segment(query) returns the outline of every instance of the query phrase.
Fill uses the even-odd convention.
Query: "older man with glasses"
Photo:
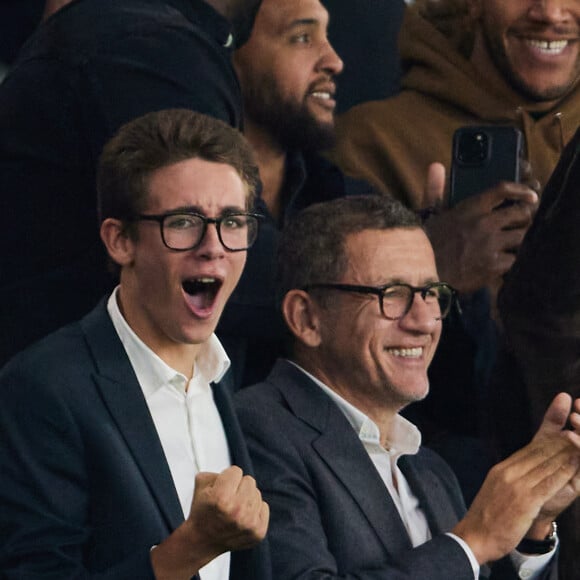
[[[296,216],[284,231],[279,251],[279,280],[284,318],[292,337],[292,357],[278,361],[266,381],[237,393],[237,410],[254,462],[258,484],[271,509],[270,543],[276,580],[356,579],[361,580],[471,580],[488,577],[491,562],[493,579],[557,578],[555,519],[580,491],[580,401],[561,393],[554,399],[533,442],[492,469],[467,513],[454,475],[440,457],[422,446],[419,430],[398,413],[408,405],[427,396],[429,386],[427,371],[441,335],[442,321],[454,306],[455,290],[438,279],[433,249],[415,214],[388,197],[347,197],[311,206]],[[570,430],[562,430],[569,420]]]

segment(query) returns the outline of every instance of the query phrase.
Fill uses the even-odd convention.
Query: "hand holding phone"
[[[462,293],[469,293],[485,286],[494,286],[501,281],[503,275],[512,266],[516,253],[531,222],[537,206],[538,197],[536,193],[524,184],[509,182],[504,182],[491,189],[466,199],[455,207],[444,209],[428,219],[425,226],[435,252],[439,276]],[[496,210],[506,199],[513,201],[511,205]]]

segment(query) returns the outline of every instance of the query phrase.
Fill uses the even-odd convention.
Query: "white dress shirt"
[[[212,335],[200,350],[196,360],[191,362],[195,372],[191,380],[170,367],[141,340],[129,326],[120,311],[117,302],[118,287],[109,298],[107,309],[136,374],[154,423],[165,454],[185,518],[189,515],[194,489],[195,476],[200,470],[218,473],[232,465],[226,436],[219,412],[215,404],[210,383],[219,381],[228,369],[230,361],[216,336]],[[230,555],[227,551],[199,570],[200,580],[225,580],[229,579]]]
[[[391,431],[388,435],[388,449],[381,445],[379,428],[369,417],[339,395],[333,390],[296,364],[292,363],[312,380],[336,403],[356,432],[386,487],[401,517],[413,546],[416,547],[431,539],[431,533],[424,513],[419,506],[419,502],[397,464],[399,458],[404,455],[413,455],[418,452],[421,444],[421,435],[417,427],[400,415],[396,415],[391,426]],[[555,549],[547,554],[536,556],[523,555],[515,551],[509,555],[521,579],[536,580],[555,553]],[[479,577],[480,567],[472,551],[466,542],[452,533],[446,533],[463,548],[471,564],[475,580]]]

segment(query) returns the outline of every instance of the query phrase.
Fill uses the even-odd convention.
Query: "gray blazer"
[[[445,462],[429,449],[422,448],[416,456],[405,456],[398,462],[428,520],[433,539],[414,549],[398,512],[378,473],[353,428],[333,401],[303,373],[286,361],[278,361],[266,381],[238,392],[235,399],[238,416],[248,443],[260,487],[271,509],[269,537],[273,563],[273,577],[277,580],[329,580],[334,578],[364,580],[473,580],[473,572],[467,556],[457,542],[443,533],[451,530],[466,511],[455,476]],[[505,558],[493,571],[492,578],[518,578]],[[490,570],[483,568],[481,578],[487,578]]]

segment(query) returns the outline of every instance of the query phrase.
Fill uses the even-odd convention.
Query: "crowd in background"
[[[327,365],[328,351],[317,351],[296,319],[307,310],[304,301],[282,310],[275,251],[287,227],[310,206],[340,207],[342,198],[394,197],[409,210],[394,227],[424,228],[438,272],[419,286],[403,281],[413,292],[403,319],[436,276],[445,284],[440,305],[450,291],[449,310],[438,320],[443,330],[437,351],[427,362],[430,395],[401,406],[401,417],[419,427],[423,444],[443,457],[459,481],[461,493],[440,499],[453,514],[452,522],[418,523],[409,505],[398,506],[415,549],[442,529],[470,537],[473,513],[490,498],[495,463],[527,445],[546,445],[547,433],[567,427],[576,431],[576,403],[552,402],[560,389],[578,396],[579,281],[574,266],[576,194],[573,177],[578,166],[577,131],[580,121],[580,8],[576,0],[530,1],[470,0],[314,0],[304,3],[313,14],[303,19],[292,1],[282,8],[273,0],[265,0],[253,21],[259,2],[231,2],[223,15],[207,0],[159,0],[101,0],[48,0],[8,0],[0,8],[0,224],[10,240],[0,261],[0,312],[4,331],[0,343],[0,367],[32,343],[84,315],[118,283],[110,269],[111,249],[102,247],[96,200],[97,167],[103,147],[122,125],[153,110],[190,108],[219,119],[242,132],[252,148],[260,182],[250,209],[261,217],[258,232],[248,248],[244,270],[228,296],[215,331],[231,362],[231,391],[240,391],[237,404],[256,469],[256,480],[269,490],[274,545],[304,551],[305,562],[312,556],[301,538],[288,537],[275,509],[291,518],[276,488],[285,468],[270,458],[269,423],[256,427],[256,401],[266,415],[277,416],[279,401],[270,401],[272,388],[247,390],[254,383],[301,384],[291,368],[280,367],[276,359],[287,358],[307,372]],[[518,182],[501,182],[453,207],[449,200],[454,131],[465,126],[517,126],[524,140],[522,167]],[[546,559],[534,565],[533,578],[575,580],[580,572],[580,509],[555,494],[551,503],[537,500],[543,538],[547,514],[560,525],[557,544],[527,539],[495,554],[501,562],[491,578],[512,578],[512,566],[522,574],[529,561],[504,558],[515,546],[559,556],[558,570]],[[410,467],[400,471],[394,459],[394,480],[381,476],[392,495],[398,496],[397,477],[419,497]],[[448,484],[447,468],[420,454],[418,473],[428,464],[440,486]],[[288,50],[289,29],[310,20],[315,24],[291,43],[309,45],[310,51]],[[303,285],[283,289],[289,293],[338,284],[306,277]],[[355,542],[339,568],[376,555],[360,551]],[[330,495],[319,517],[332,519],[343,499]],[[203,221],[202,241],[213,222],[226,250],[222,217]],[[352,424],[362,419],[339,397],[334,399]],[[486,568],[470,558],[465,577],[487,573]],[[318,473],[319,465],[308,457],[291,465]],[[329,534],[331,562],[345,538]],[[565,483],[567,501],[580,490],[574,476]],[[276,561],[277,580],[293,568],[289,561]],[[337,392],[331,374],[324,380],[314,371],[308,376]],[[338,352],[355,365],[356,347]],[[310,483],[285,474],[302,492]],[[165,217],[156,216],[166,248]],[[369,292],[369,285],[360,281],[354,292]],[[386,295],[375,292],[384,315]],[[303,434],[295,434],[294,446],[304,445]],[[428,554],[429,567],[441,555]],[[428,332],[407,328],[409,336]],[[296,509],[307,499],[298,493]],[[306,531],[312,522],[296,520]],[[301,431],[290,420],[285,428]],[[367,447],[375,466],[381,463]],[[282,411],[278,423],[289,420]]]

